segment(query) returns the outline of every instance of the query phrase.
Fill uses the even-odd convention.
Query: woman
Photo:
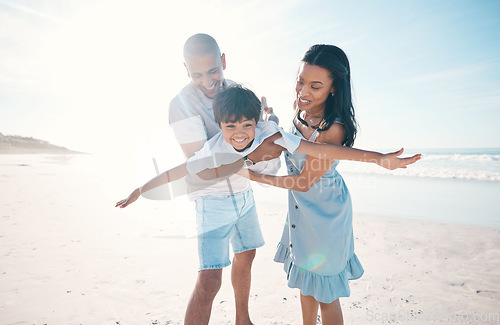
[[[289,176],[268,176],[250,172],[250,179],[275,186],[289,189],[289,207],[287,219],[274,261],[284,263],[284,269],[287,274],[289,287],[301,289],[300,299],[304,324],[316,324],[319,307],[323,324],[342,324],[343,320],[339,297],[346,297],[350,295],[348,280],[358,279],[363,273],[363,269],[354,252],[352,221],[352,207],[349,192],[336,168],[338,161],[320,160],[296,151],[292,154],[287,152],[285,156]],[[350,68],[346,55],[340,48],[330,45],[314,45],[305,54],[301,62],[296,81],[296,99],[294,104],[296,112],[291,132],[307,140],[352,147],[356,134],[356,124],[351,97]]]

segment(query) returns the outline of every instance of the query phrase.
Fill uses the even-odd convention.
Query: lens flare
[[[325,261],[326,259],[326,255],[324,249],[323,251],[317,252],[314,253],[309,255],[304,266],[307,270],[312,271],[316,269],[322,265]]]

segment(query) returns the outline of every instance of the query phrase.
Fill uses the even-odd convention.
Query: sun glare
[[[165,35],[165,24],[157,19],[145,8],[122,4],[118,6],[111,2],[107,2],[96,7],[89,5],[78,10],[76,15],[70,18],[63,28],[59,28],[49,35],[43,52],[50,72],[48,83],[54,93],[62,94],[69,98],[80,98],[84,94],[93,94],[92,102],[116,100],[117,96],[124,97],[135,96],[143,98],[146,94],[150,94],[151,89],[165,88],[167,80],[160,72],[164,72],[166,63],[179,62],[177,70],[182,70],[180,51],[171,51],[172,46],[179,49],[184,37],[177,37],[175,33]]]
[[[188,80],[182,62],[182,46],[187,36],[176,32],[175,26],[180,25],[180,21],[175,19],[166,19],[160,15],[160,3],[149,2],[140,6],[136,4],[108,1],[91,4],[80,4],[73,14],[62,22],[56,23],[51,22],[43,35],[44,39],[37,55],[37,59],[40,63],[40,84],[45,88],[44,93],[60,105],[60,118],[67,120],[78,120],[80,124],[92,126],[98,131],[109,130],[118,137],[126,139],[132,128],[139,134],[147,134],[152,128],[160,128],[167,124],[167,114],[168,102]],[[96,139],[90,146],[100,146]],[[75,139],[81,136],[81,132],[76,132]]]

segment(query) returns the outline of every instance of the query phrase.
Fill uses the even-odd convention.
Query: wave
[[[423,155],[421,160],[405,169],[390,171],[373,164],[368,164],[346,161],[340,163],[338,169],[340,173],[376,174],[377,175],[392,175],[406,177],[453,179],[473,180],[484,181],[500,182],[500,149],[472,149],[468,151],[465,149],[460,149],[461,152],[452,151],[448,149],[444,152],[440,152],[436,149],[418,151],[412,150],[412,152],[422,152]],[[409,153],[408,156],[413,153]]]
[[[474,155],[468,154],[470,155],[458,154],[455,154],[451,155],[429,155],[425,158],[428,160],[436,160],[459,161],[472,161],[483,162],[496,161],[500,161],[500,155],[490,155],[484,154],[478,155]]]

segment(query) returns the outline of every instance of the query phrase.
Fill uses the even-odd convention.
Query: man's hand
[[[408,165],[412,164],[421,159],[421,154],[417,154],[411,157],[401,158],[397,158],[402,154],[404,150],[402,147],[399,151],[387,154],[382,154],[380,158],[375,162],[380,166],[390,170],[393,170],[399,168],[407,168]]]
[[[248,155],[248,158],[255,163],[262,161],[270,160],[276,158],[280,156],[282,151],[287,150],[273,142],[281,137],[281,133],[277,132],[263,141],[253,152]]]
[[[277,124],[279,125],[279,118],[274,114],[273,109],[273,108],[268,106],[266,97],[262,97],[261,100],[262,106],[261,104],[262,114],[262,120],[265,121],[273,121]]]

